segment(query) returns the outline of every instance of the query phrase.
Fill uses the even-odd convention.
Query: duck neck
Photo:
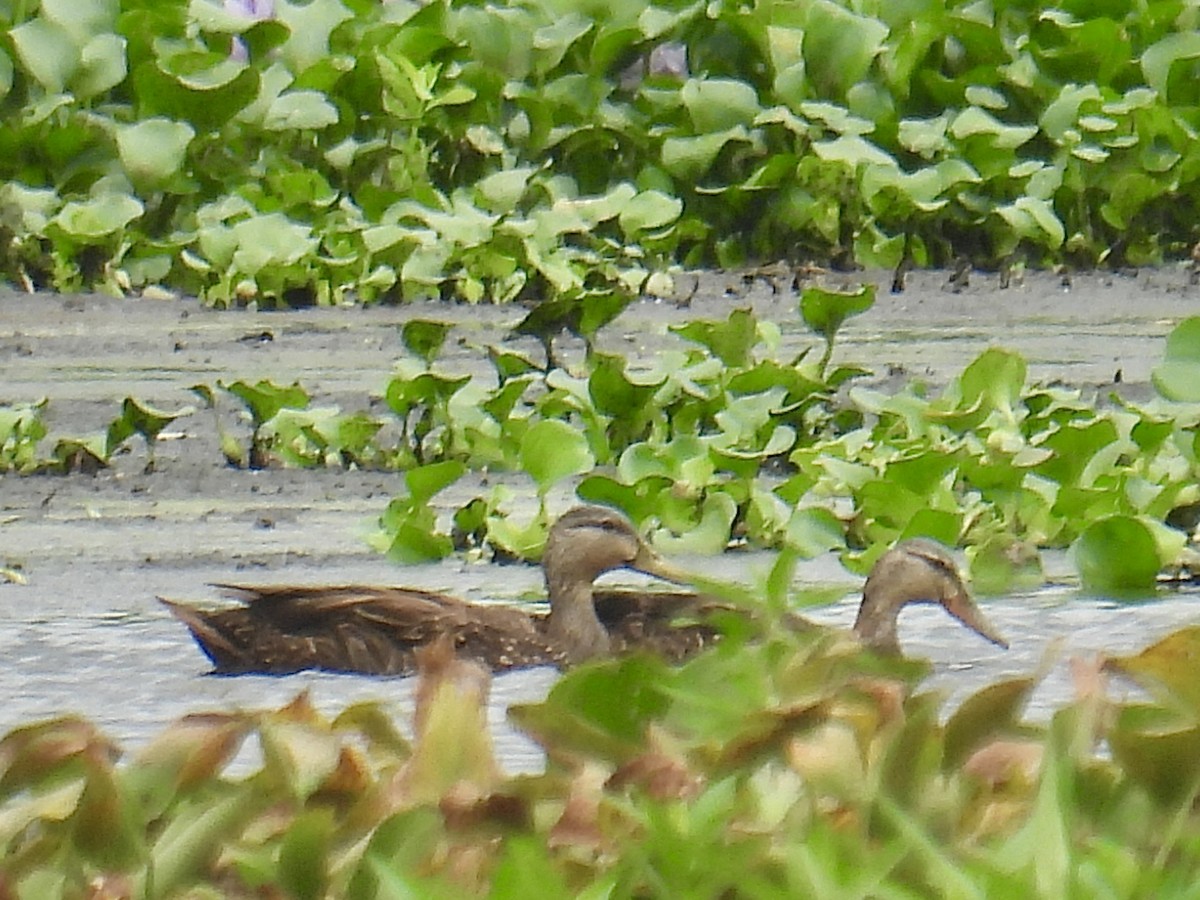
[[[595,657],[605,655],[611,650],[611,643],[608,633],[597,617],[593,601],[592,585],[590,581],[560,578],[548,571],[546,581],[551,608],[547,620],[547,634],[565,649],[567,662],[576,663]]]
[[[895,596],[868,579],[853,630],[855,634],[864,645],[880,653],[891,655],[899,655],[900,651],[898,636],[898,615],[905,601],[903,597]]]

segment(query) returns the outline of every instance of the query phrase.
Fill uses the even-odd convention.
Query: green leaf
[[[831,549],[842,549],[846,546],[844,525],[832,512],[822,507],[804,507],[794,511],[787,524],[785,539],[789,547],[794,547],[804,558],[813,558]]]
[[[448,460],[409,469],[404,476],[409,493],[416,503],[424,505],[435,495],[458,480],[466,471],[466,464],[457,460]]]
[[[188,124],[155,117],[130,125],[116,128],[116,138],[119,155],[123,166],[134,182],[151,186],[158,186],[181,171],[189,145],[195,136],[195,130]]]
[[[431,365],[439,354],[447,336],[452,328],[452,324],[430,320],[414,319],[406,322],[401,329],[401,340],[409,351],[423,360],[427,366]]]
[[[541,420],[532,425],[524,434],[521,440],[519,456],[522,469],[533,478],[538,487],[539,495],[543,496],[559,481],[569,476],[588,472],[595,466],[595,460],[588,446],[587,440],[582,432],[561,421],[553,420]]]
[[[964,110],[956,116],[950,126],[950,134],[959,141],[975,136],[988,136],[993,146],[999,149],[1016,149],[1029,141],[1038,133],[1037,126],[1010,126],[1002,123],[984,110],[975,105]]]
[[[264,379],[252,385],[242,380],[228,384],[218,382],[218,387],[236,396],[244,403],[251,414],[252,420],[256,428],[276,416],[282,408],[305,409],[309,402],[309,395],[297,382],[290,386],[281,386]]]
[[[86,100],[105,93],[124,81],[128,73],[126,61],[126,42],[124,38],[114,34],[98,34],[83,46],[80,56],[80,66],[70,83],[71,90],[79,99]]]
[[[1192,30],[1187,30],[1166,35],[1160,40],[1142,51],[1140,62],[1147,83],[1164,101],[1168,99],[1168,87],[1171,69],[1174,64],[1182,60],[1193,60],[1200,57],[1200,34]]]
[[[304,811],[294,819],[280,843],[278,864],[279,882],[289,896],[304,900],[314,900],[325,896],[331,870],[330,850],[335,833],[335,824],[332,810],[327,807]]]
[[[132,397],[127,397],[123,402],[121,415],[109,425],[106,438],[106,454],[109,456],[129,437],[136,433],[142,435],[151,451],[158,435],[164,428],[176,419],[193,412],[192,408],[185,407],[175,412],[166,412],[140,403]]]
[[[836,291],[814,286],[806,287],[801,294],[800,311],[806,325],[831,344],[846,319],[868,311],[875,303],[875,287],[871,284],[864,284],[858,290],[848,292]]]
[[[942,763],[943,771],[957,771],[972,752],[1019,723],[1022,711],[1037,683],[1037,678],[1022,677],[997,682],[980,689],[964,700],[946,722]]]
[[[1163,363],[1153,369],[1152,381],[1159,394],[1169,400],[1194,403],[1200,401],[1200,317],[1190,317],[1177,324],[1167,339]]]
[[[282,93],[272,101],[263,120],[262,127],[268,131],[307,130],[318,130],[337,124],[339,120],[337,108],[320,92],[309,90],[295,90]]]
[[[621,762],[635,755],[644,745],[647,725],[667,709],[669,701],[663,687],[668,681],[668,668],[661,659],[647,655],[634,655],[588,666],[566,674],[556,683],[542,704],[510,706],[509,716],[519,727],[555,754],[575,747],[590,755]]]
[[[683,338],[705,347],[730,368],[742,369],[750,363],[752,350],[757,340],[757,320],[751,309],[733,309],[725,322],[706,320],[695,320],[681,326],[670,326],[669,330]]]
[[[677,221],[683,210],[683,201],[659,191],[653,190],[638,193],[620,212],[619,223],[624,234],[634,240],[639,232],[658,229]]]
[[[700,134],[726,132],[737,127],[750,125],[760,110],[757,94],[753,86],[745,82],[729,79],[689,79],[680,90],[680,98],[690,114],[695,131]]]
[[[1123,771],[1148,791],[1155,801],[1171,809],[1179,809],[1181,804],[1191,804],[1200,778],[1200,727],[1193,716],[1183,717],[1173,710],[1149,705],[1126,705],[1118,709],[1116,720],[1108,735],[1108,742]],[[1183,664],[1179,671],[1194,677],[1198,674],[1191,660],[1175,660]]]
[[[1093,522],[1084,530],[1073,546],[1074,558],[1083,589],[1092,593],[1118,597],[1146,596],[1155,593],[1157,576],[1161,566],[1156,541],[1150,529],[1138,519],[1130,516],[1114,515]]]
[[[293,72],[299,74],[330,55],[330,35],[341,23],[353,18],[353,14],[338,0],[313,0],[305,4],[292,3],[287,0],[276,0],[276,17],[290,29],[291,35],[280,51]]]
[[[692,137],[669,137],[662,142],[661,159],[663,167],[673,176],[686,182],[700,181],[712,166],[718,155],[729,142],[749,142],[750,136],[745,127],[737,126],[724,131]]]
[[[238,273],[253,277],[269,268],[286,267],[297,263],[315,251],[320,241],[312,233],[310,226],[292,221],[284,214],[276,212],[257,216],[236,223],[232,228],[233,236],[237,244],[233,257],[233,263]]]
[[[47,93],[57,94],[62,92],[77,70],[81,62],[81,54],[70,33],[64,28],[44,18],[36,18],[12,28],[9,34],[21,65],[42,87]]]
[[[143,214],[144,208],[141,202],[127,194],[107,193],[85,201],[68,201],[51,221],[69,235],[87,241],[105,237],[121,230]]]
[[[1162,703],[1186,711],[1194,722],[1200,722],[1200,626],[1190,625],[1177,630],[1135,654],[1106,657],[1104,664],[1105,669],[1119,672],[1134,680],[1137,684]]]
[[[888,27],[877,19],[860,15],[831,0],[817,0],[809,6],[804,38],[804,55],[809,75],[826,92],[836,97],[865,78],[876,56],[883,51],[885,40],[888,36]]]

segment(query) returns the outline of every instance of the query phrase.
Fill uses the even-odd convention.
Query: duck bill
[[[693,578],[691,574],[670,564],[649,547],[643,544],[634,559],[626,564],[628,568],[678,584],[689,584]]]
[[[1009,644],[996,627],[987,619],[965,589],[947,598],[943,605],[948,612],[966,626],[990,642],[1004,649],[1008,649]]]

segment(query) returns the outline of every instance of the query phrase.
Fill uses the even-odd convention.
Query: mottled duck
[[[210,611],[159,598],[186,625],[219,674],[285,674],[307,669],[380,675],[407,675],[416,671],[415,649],[446,635],[460,656],[476,659],[496,671],[543,665],[563,668],[594,658],[648,647],[673,662],[682,660],[719,637],[720,632],[704,619],[730,606],[694,593],[596,589],[592,582],[605,572],[625,567],[678,583],[688,578],[646,545],[627,518],[610,508],[583,505],[564,514],[551,529],[542,559],[550,611],[532,613],[512,606],[470,603],[444,594],[406,587],[215,584],[243,601],[241,606]],[[970,628],[994,643],[1007,646],[973,603],[952,559],[939,545],[922,539],[900,542],[879,559],[868,578],[854,632],[864,644],[886,654],[898,652],[896,621],[901,607],[914,602],[936,602]]]

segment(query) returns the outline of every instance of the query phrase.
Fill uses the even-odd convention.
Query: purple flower
[[[258,21],[274,18],[275,6],[274,0],[223,0],[223,7],[226,12]]]
[[[256,21],[261,21],[273,18],[275,13],[275,5],[274,0],[223,0],[223,9],[232,15]],[[239,62],[248,62],[248,49],[246,45],[240,38],[235,36],[231,45],[230,58]]]

